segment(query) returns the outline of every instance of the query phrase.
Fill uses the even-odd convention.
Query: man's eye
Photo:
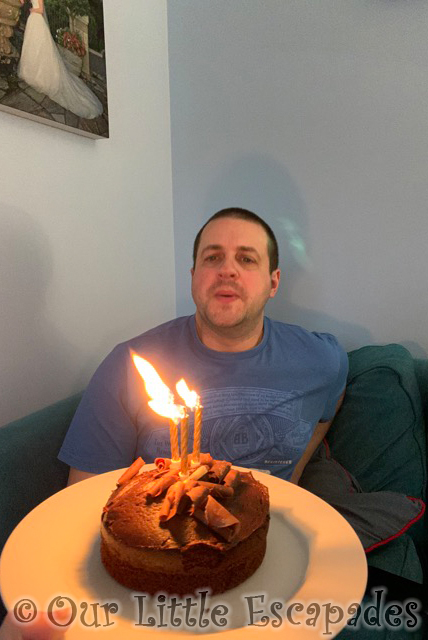
[[[241,257],[241,261],[248,264],[254,264],[255,262],[255,260],[249,256],[244,256],[246,255],[242,256]]]
[[[218,255],[213,254],[205,257],[204,260],[206,262],[212,262],[216,261],[219,257]]]

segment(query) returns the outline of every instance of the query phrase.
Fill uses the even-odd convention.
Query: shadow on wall
[[[307,207],[297,183],[287,169],[269,156],[252,153],[221,166],[216,174],[213,170],[210,188],[205,190],[197,183],[185,194],[178,193],[174,206],[176,250],[177,316],[186,315],[194,312],[194,304],[191,297],[189,272],[193,239],[197,231],[214,212],[233,205],[247,208],[259,214],[272,226],[279,243],[282,278],[279,294],[268,304],[267,313],[273,319],[300,325],[312,331],[321,331],[333,333],[347,351],[376,342],[367,326],[335,318],[334,304],[326,311],[322,310],[322,274],[317,272],[310,258],[314,248],[309,245],[309,221]],[[399,343],[406,347],[414,357],[428,357],[425,351],[419,344],[401,339]],[[312,306],[305,308],[294,303],[303,279],[307,298]]]
[[[280,252],[281,266],[287,275],[287,280],[293,281],[300,271],[308,266],[307,228],[308,224],[305,204],[296,183],[285,169],[275,161],[265,155],[249,154],[224,169],[215,179],[207,195],[205,210],[214,212],[224,207],[237,206],[250,209],[268,221],[277,236]]]
[[[0,426],[59,399],[68,393],[67,381],[71,380],[73,350],[49,319],[46,298],[53,271],[52,253],[49,241],[42,228],[26,213],[13,207],[0,204],[1,213],[0,220],[0,349],[2,365],[0,369],[0,385],[2,401],[0,407]]]
[[[350,349],[371,342],[371,334],[365,327],[341,321],[333,316],[311,309],[304,309],[291,302],[293,288],[298,286],[299,277],[311,269],[307,207],[297,184],[288,171],[272,158],[258,154],[250,154],[238,159],[234,163],[226,167],[215,177],[209,190],[203,208],[205,212],[214,212],[222,208],[234,205],[250,209],[263,217],[272,227],[278,239],[281,266],[283,278],[279,295],[268,304],[268,313],[272,318],[300,325],[312,330],[327,331],[336,335],[343,345]],[[201,213],[200,225],[205,221]]]

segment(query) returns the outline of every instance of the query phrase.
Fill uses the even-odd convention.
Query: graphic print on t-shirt
[[[247,466],[268,471],[273,474],[288,477],[305,448],[312,433],[311,425],[301,420],[301,400],[297,393],[263,388],[249,388],[236,387],[232,388],[210,390],[203,393],[204,412],[203,444],[215,459],[227,459],[238,465]]]
[[[203,411],[203,420],[201,450],[209,453],[216,459],[226,459],[239,466],[257,468],[285,478],[289,477],[296,463],[302,454],[312,434],[313,425],[301,419],[301,399],[298,393],[270,389],[231,387],[204,391],[202,395]],[[166,429],[150,433],[144,443],[146,454],[153,458],[160,455],[168,455],[169,445],[169,434]],[[193,446],[193,413],[189,421],[189,453]]]

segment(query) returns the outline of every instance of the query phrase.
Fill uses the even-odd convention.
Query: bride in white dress
[[[92,119],[100,115],[103,111],[102,104],[95,95],[81,79],[69,72],[51,35],[44,10],[44,0],[31,0],[32,8],[26,24],[22,49],[18,70],[18,76],[39,92],[45,94],[51,99],[66,109],[83,118]],[[21,0],[22,5],[26,0]]]

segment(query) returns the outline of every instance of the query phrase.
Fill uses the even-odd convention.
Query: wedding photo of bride
[[[79,134],[97,138],[108,136],[107,83],[105,65],[105,53],[102,0],[7,0],[15,5],[15,25],[9,25],[8,37],[9,45],[0,49],[0,107],[8,111],[20,111],[15,114],[31,118],[50,125],[67,129]]]

